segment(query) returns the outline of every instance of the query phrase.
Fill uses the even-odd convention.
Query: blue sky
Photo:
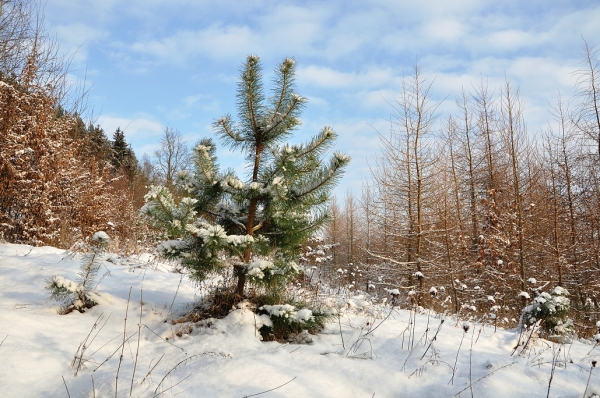
[[[434,81],[432,92],[435,100],[445,100],[439,108],[441,117],[454,110],[454,98],[464,86],[468,90],[484,77],[491,88],[499,86],[505,76],[521,89],[529,133],[534,134],[549,123],[548,102],[554,102],[559,89],[564,98],[572,94],[575,81],[572,72],[580,68],[582,36],[592,45],[600,44],[600,2],[596,0],[493,1],[471,0],[361,0],[298,1],[92,0],[50,0],[45,5],[46,21],[61,43],[62,50],[74,52],[71,79],[85,82],[90,87],[88,104],[109,136],[120,126],[139,158],[155,149],[166,125],[179,130],[190,144],[203,137],[212,136],[211,123],[226,113],[235,114],[235,90],[239,69],[248,53],[261,56],[267,83],[272,69],[286,57],[295,57],[297,64],[297,92],[310,100],[303,115],[303,125],[297,132],[297,141],[305,141],[326,125],[332,126],[339,136],[336,149],[352,155],[353,160],[337,192],[342,193],[349,187],[359,193],[362,180],[369,179],[369,161],[379,150],[378,131],[384,133],[389,130],[390,103],[399,92],[403,75],[408,74],[418,57],[423,73]],[[223,165],[237,165],[243,157],[222,151],[219,158]]]

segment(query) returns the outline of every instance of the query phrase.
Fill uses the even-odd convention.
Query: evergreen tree
[[[128,156],[129,149],[125,137],[124,132],[118,127],[113,135],[113,139],[111,143],[111,147],[112,151],[110,160],[113,167],[116,171],[120,168],[124,158]]]
[[[90,252],[83,256],[81,265],[77,280],[75,281],[59,276],[54,276],[47,282],[46,289],[50,295],[50,299],[60,302],[62,306],[60,313],[66,314],[76,310],[82,313],[87,309],[91,308],[98,304],[95,300],[97,293],[93,290],[97,284],[96,279],[98,271],[102,263],[109,239],[108,235],[103,231],[99,231],[92,236],[91,243],[86,245],[85,249]]]
[[[98,125],[95,126],[91,123],[89,123],[86,130],[86,137],[88,141],[86,146],[90,154],[99,162],[104,162],[110,158],[111,152],[111,143],[108,139],[103,129]]]
[[[273,288],[298,270],[295,261],[300,253],[300,245],[329,219],[327,206],[332,188],[340,177],[349,160],[348,156],[336,152],[326,165],[322,160],[323,155],[334,143],[337,134],[327,126],[308,143],[296,145],[283,143],[300,123],[299,117],[306,100],[294,92],[295,61],[287,58],[276,69],[272,95],[267,97],[264,91],[259,57],[252,55],[247,58],[237,89],[238,121],[234,122],[229,114],[214,123],[214,129],[224,144],[243,153],[247,162],[249,172],[243,182],[230,170],[220,172],[215,155],[215,146],[210,138],[200,141],[194,149],[195,169],[193,173],[180,173],[177,180],[178,186],[185,188],[189,195],[176,204],[170,191],[164,187],[153,187],[146,197],[147,202],[141,211],[170,239],[181,238],[164,242],[158,247],[165,256],[180,257],[195,279],[202,280],[208,273],[232,266],[238,279],[236,293],[242,297],[247,280]]]
[[[124,132],[118,128],[113,135],[113,141],[110,143],[111,149],[110,161],[115,171],[122,170],[130,182],[131,182],[137,173],[139,168],[138,162],[133,151],[126,141]]]

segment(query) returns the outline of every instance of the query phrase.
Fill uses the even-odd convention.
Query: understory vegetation
[[[68,58],[60,58],[57,45],[37,22],[34,1],[4,2],[0,31],[0,239],[11,242],[72,248],[100,230],[111,236],[106,249],[127,254],[152,249],[177,262],[198,286],[210,277],[221,281],[202,305],[194,309],[197,317],[224,315],[246,301],[258,315],[269,318],[261,330],[264,339],[284,339],[305,330],[314,333],[337,314],[323,308],[323,299],[330,293],[343,293],[418,311],[425,309],[504,327],[540,327],[540,334],[591,336],[597,333],[600,293],[600,74],[596,48],[585,43],[575,96],[567,100],[558,98],[552,107],[552,121],[545,131],[527,131],[524,100],[508,79],[500,87],[490,87],[484,80],[457,94],[454,114],[443,115],[431,95],[433,79],[427,78],[416,64],[392,104],[389,131],[378,132],[382,150],[373,156],[372,175],[360,194],[349,192],[345,198],[331,198],[332,191],[351,159],[342,153],[329,154],[338,135],[327,126],[304,144],[288,144],[307,100],[294,92],[295,60],[287,58],[276,68],[272,91],[264,91],[259,57],[250,55],[244,63],[238,86],[238,120],[226,114],[212,126],[223,145],[243,153],[248,172],[244,177],[218,167],[213,139],[205,138],[189,149],[177,130],[167,127],[160,149],[140,163],[119,128],[109,140],[102,127],[85,118],[84,96],[67,84]],[[76,283],[56,276],[48,285],[52,296],[64,302],[65,312],[85,310],[95,304],[86,277]],[[95,269],[93,259],[86,271]]]
[[[549,299],[543,291],[560,291],[570,299],[569,316],[573,323],[568,327],[584,337],[593,334],[599,314],[600,232],[600,86],[597,50],[584,42],[581,69],[574,72],[578,78],[575,97],[567,100],[558,98],[552,108],[552,120],[545,131],[528,131],[524,112],[525,106],[518,89],[507,80],[499,87],[490,87],[483,81],[457,94],[455,113],[446,116],[437,111],[439,104],[429,96],[433,81],[425,77],[417,65],[394,102],[390,132],[379,132],[383,151],[374,157],[372,182],[367,182],[359,196],[349,191],[346,197],[332,201],[333,219],[317,248],[310,244],[309,257],[328,252],[319,259],[318,273],[326,278],[336,280],[343,289],[383,294],[395,289],[394,300],[404,307],[421,306],[470,318],[486,319],[505,327],[513,327],[520,323],[522,310],[531,303]],[[549,329],[556,327],[554,308],[545,320]]]

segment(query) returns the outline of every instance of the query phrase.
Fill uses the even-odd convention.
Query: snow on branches
[[[238,278],[237,293],[242,296],[247,277],[252,283],[269,285],[297,272],[299,268],[296,263],[301,244],[328,219],[327,206],[330,190],[339,179],[350,159],[347,155],[336,153],[328,163],[321,158],[335,142],[336,134],[328,126],[306,145],[291,145],[282,143],[300,123],[299,116],[306,100],[294,92],[295,61],[286,58],[275,71],[274,96],[268,97],[264,94],[260,61],[257,56],[249,56],[243,68],[238,86],[239,119],[235,122],[229,114],[219,119],[212,126],[225,145],[241,151],[245,156],[248,173],[245,177],[238,177],[232,170],[220,171],[215,154],[215,145],[211,139],[203,139],[194,146],[194,172],[178,176],[179,191],[185,195],[177,204],[166,187],[153,187],[146,197],[147,204],[140,210],[168,240],[158,247],[164,255],[182,258],[182,263],[191,270],[192,277],[202,279],[210,272],[227,267],[233,267]]]

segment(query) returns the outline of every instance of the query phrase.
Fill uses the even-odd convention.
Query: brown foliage
[[[129,190],[120,183],[120,179],[110,175],[111,169],[77,155],[85,142],[72,139],[69,131],[75,127],[76,118],[68,115],[57,116],[56,104],[45,89],[34,85],[25,86],[0,82],[0,237],[12,242],[38,244],[51,244],[64,247],[69,246],[79,237],[92,235],[95,231],[109,228],[112,222],[115,235],[129,235],[128,227],[135,224],[135,212],[132,205]]]

